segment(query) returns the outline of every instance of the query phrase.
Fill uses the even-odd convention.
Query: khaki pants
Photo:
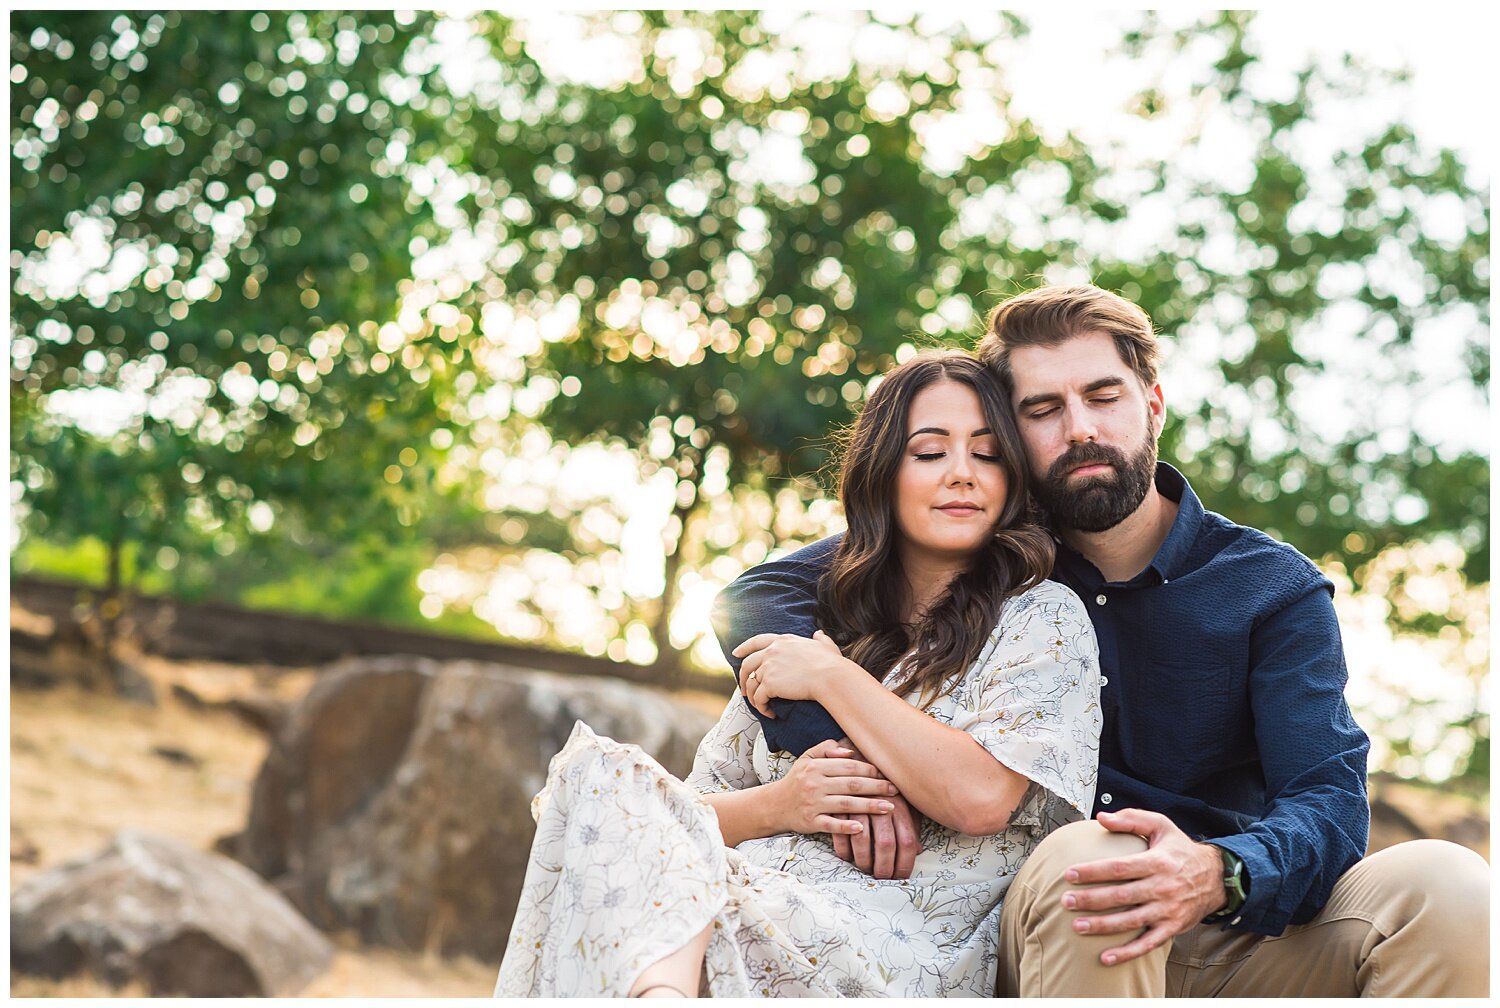
[[[1277,938],[1226,930],[1219,925],[1200,925],[1143,957],[1108,968],[1099,963],[1099,954],[1128,940],[1126,935],[1079,935],[1070,926],[1077,913],[1062,908],[1063,871],[1071,865],[1143,851],[1146,843],[1134,835],[1110,833],[1093,821],[1062,826],[1037,847],[1009,889],[1002,913],[1000,996],[1171,996],[1175,997],[1358,996],[1435,996],[1486,997],[1489,989],[1489,866],[1478,854],[1446,841],[1418,840],[1396,845],[1362,860],[1340,878],[1326,906],[1310,923],[1290,926]]]

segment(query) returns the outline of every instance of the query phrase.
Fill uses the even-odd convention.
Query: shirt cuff
[[[1230,851],[1243,861],[1243,878],[1247,891],[1246,901],[1234,915],[1215,923],[1221,923],[1226,930],[1230,928],[1273,936],[1282,933],[1287,920],[1270,920],[1277,916],[1274,896],[1279,886],[1279,876],[1262,842],[1253,836],[1241,834],[1212,838],[1205,842]]]

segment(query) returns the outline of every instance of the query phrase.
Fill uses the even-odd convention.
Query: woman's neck
[[[964,561],[928,556],[916,556],[904,551],[901,559],[903,571],[907,580],[908,600],[906,612],[906,621],[909,625],[918,623],[948,588],[951,583],[965,568]]]

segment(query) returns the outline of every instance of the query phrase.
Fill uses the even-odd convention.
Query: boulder
[[[88,971],[113,987],[138,980],[154,994],[213,997],[293,995],[326,969],[334,953],[330,943],[263,879],[224,856],[197,851],[174,839],[129,830],[118,833],[104,852],[39,873],[24,882],[11,897],[11,968],[57,979]]]
[[[329,668],[280,726],[254,788],[248,827],[222,847],[268,878],[314,923],[329,931],[352,929],[368,942],[498,960],[508,936],[534,832],[529,803],[544,782],[547,765],[580,719],[600,734],[640,745],[673,772],[683,776],[713,717],[660,691],[613,679],[553,674],[488,663],[385,656],[350,659]]]

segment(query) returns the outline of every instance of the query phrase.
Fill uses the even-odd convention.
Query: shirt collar
[[[1168,535],[1158,550],[1149,567],[1155,570],[1164,582],[1185,573],[1187,563],[1204,521],[1205,511],[1199,499],[1182,474],[1168,463],[1159,460],[1155,480],[1156,489],[1166,498],[1177,503],[1178,511]]]
[[[1184,476],[1168,463],[1158,460],[1154,483],[1158,492],[1178,505],[1177,514],[1166,538],[1149,564],[1126,584],[1165,583],[1186,571],[1186,565],[1204,520],[1204,508]],[[1098,580],[1098,573],[1083,557],[1070,547],[1052,530],[1059,551],[1059,560],[1066,560],[1070,567],[1094,571],[1091,580]]]

